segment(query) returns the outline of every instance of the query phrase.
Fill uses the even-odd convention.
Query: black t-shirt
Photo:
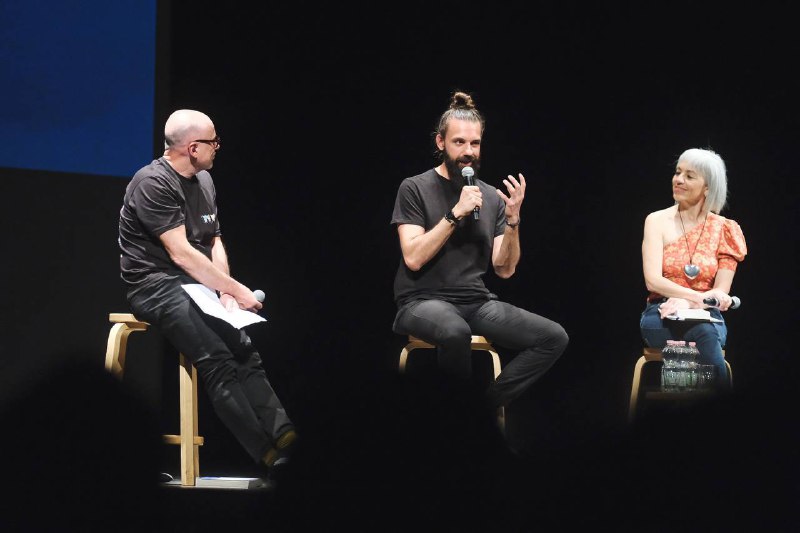
[[[439,252],[417,272],[411,271],[401,258],[394,282],[394,296],[398,307],[417,299],[439,299],[456,303],[466,303],[489,299],[489,292],[482,279],[491,261],[494,238],[503,234],[506,222],[504,201],[497,195],[495,188],[480,180],[475,180],[483,196],[479,220],[475,221],[471,215],[460,219],[458,226]],[[458,202],[462,185],[446,179],[432,169],[422,174],[404,179],[399,186],[391,222],[396,225],[409,224],[420,226],[428,231],[438,224],[446,213]]]
[[[215,187],[208,171],[202,171],[191,178],[186,178],[177,173],[164,158],[159,158],[136,172],[127,187],[119,219],[119,235],[121,278],[130,286],[137,286],[149,279],[184,273],[170,258],[159,238],[162,233],[185,224],[187,239],[191,245],[210,259],[214,236],[221,235],[217,212]]]

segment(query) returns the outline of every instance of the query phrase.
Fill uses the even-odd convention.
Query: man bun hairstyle
[[[485,120],[483,116],[477,108],[471,95],[462,91],[455,91],[450,98],[450,103],[448,109],[440,116],[437,127],[433,134],[434,140],[438,134],[445,139],[449,122],[454,119],[476,122],[480,123],[481,127],[481,133],[483,133],[485,126]],[[436,155],[439,160],[443,160],[444,152],[436,148]]]

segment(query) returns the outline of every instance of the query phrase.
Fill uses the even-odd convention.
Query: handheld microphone
[[[253,294],[256,299],[257,300],[262,303],[263,303],[265,299],[265,295],[264,291],[258,289],[254,291],[253,290]]]
[[[704,304],[711,306],[718,307],[719,305],[719,299],[712,297],[703,299]],[[740,299],[736,296],[731,296],[732,302],[729,309],[737,309],[741,304]]]
[[[471,167],[464,167],[461,171],[462,176],[465,180],[466,185],[470,186],[474,186],[474,169]],[[480,208],[476,206],[473,210],[473,219],[477,221],[479,218],[479,212]]]

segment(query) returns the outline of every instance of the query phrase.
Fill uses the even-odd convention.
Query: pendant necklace
[[[695,248],[694,251],[690,251],[688,238],[686,234],[685,228],[680,210],[678,207],[678,212],[687,248],[687,253],[689,253],[689,263],[684,266],[683,270],[686,276],[691,280],[697,277],[700,272],[700,267],[694,264],[693,263],[693,257],[703,233],[705,224],[707,219],[707,214],[704,219],[703,226],[695,244]]]

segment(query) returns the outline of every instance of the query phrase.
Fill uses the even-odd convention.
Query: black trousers
[[[470,341],[472,335],[482,335],[496,345],[518,352],[511,361],[507,363],[488,391],[489,401],[496,407],[507,405],[535,382],[550,368],[566,349],[569,338],[562,326],[548,319],[507,303],[496,300],[466,304],[454,304],[439,300],[415,300],[398,309],[393,328],[397,334],[412,335],[438,347],[438,365],[446,372],[459,378],[469,379],[471,372],[471,352]]]
[[[176,350],[184,354],[196,367],[217,415],[254,460],[259,462],[281,435],[294,427],[268,380],[259,355],[245,331],[237,329],[225,322],[202,312],[180,285],[197,283],[187,276],[172,276],[129,291],[128,298],[132,311],[138,319],[148,322],[160,331]]]

